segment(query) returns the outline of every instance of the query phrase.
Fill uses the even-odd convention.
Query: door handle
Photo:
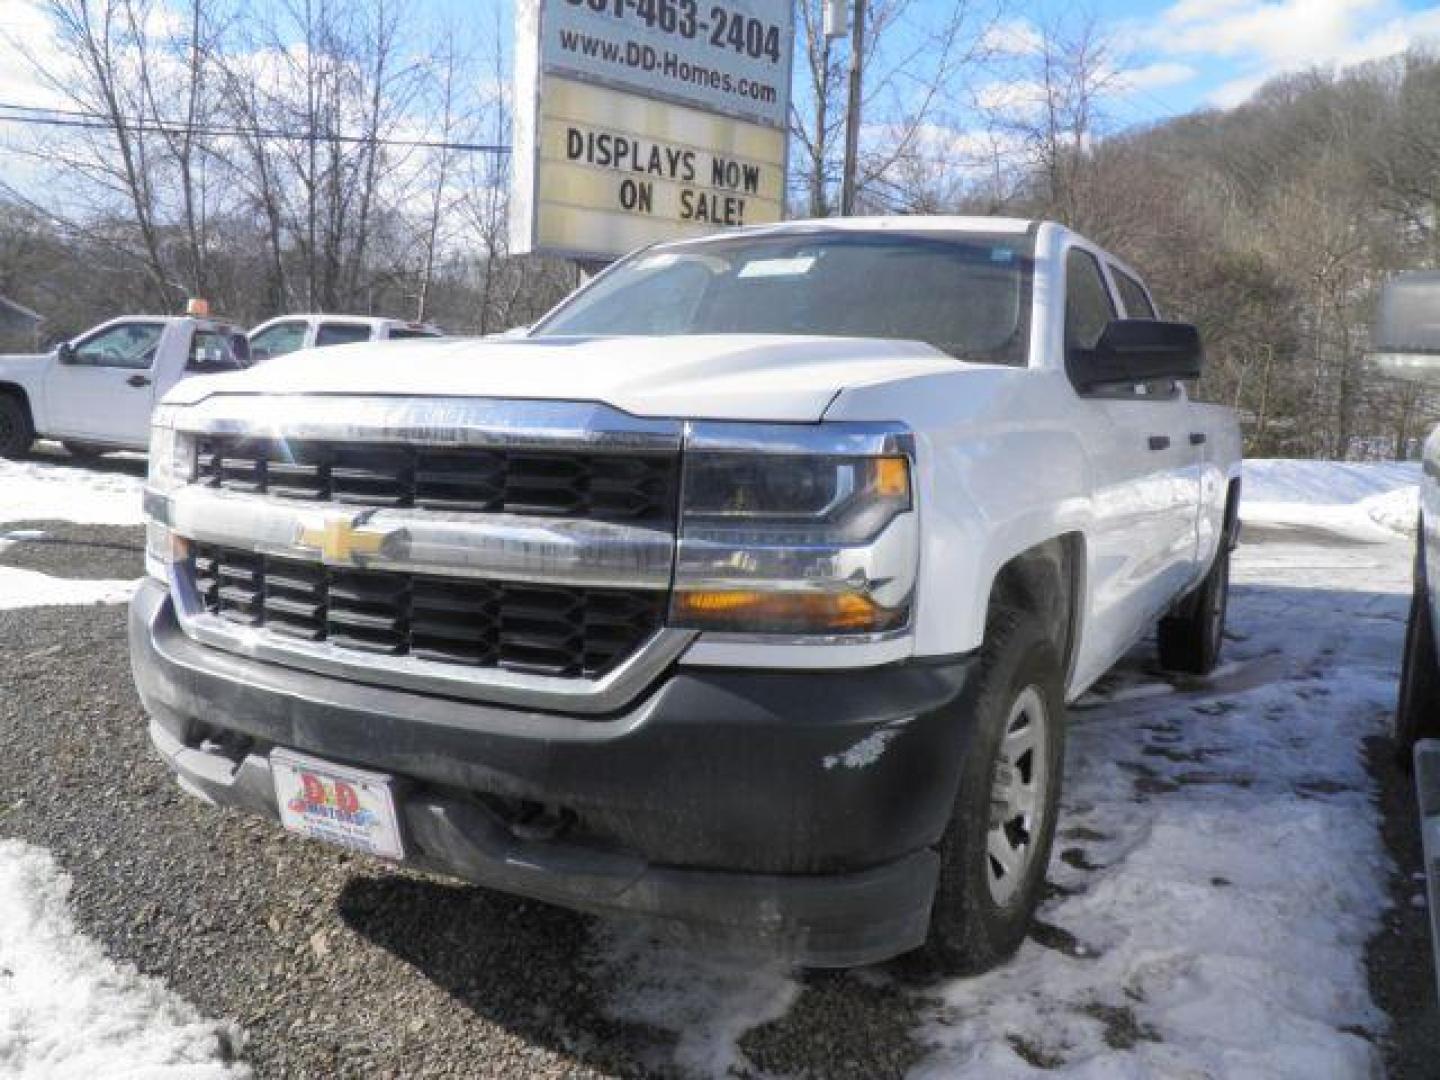
[[[1148,441],[1149,449],[1153,451],[1161,451],[1169,448],[1171,444],[1170,436],[1162,435],[1150,435]]]
[[[136,374],[129,377],[126,381],[129,386],[139,388],[151,385],[152,380],[148,377]]]
[[[1189,436],[1189,441],[1192,446],[1199,446],[1207,443],[1207,437],[1206,433],[1200,432],[1192,432]]]

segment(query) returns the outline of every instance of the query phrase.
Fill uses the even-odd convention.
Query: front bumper
[[[753,949],[817,966],[847,966],[891,957],[923,942],[939,865],[934,849],[951,814],[960,769],[955,702],[972,667],[968,659],[838,672],[770,672],[674,669],[626,711],[596,719],[486,705],[369,686],[254,661],[197,644],[182,633],[163,585],[147,580],[135,595],[130,618],[132,664],[155,744],[185,787],[210,800],[276,818],[267,754],[275,745],[394,775],[411,865],[587,911],[622,911],[652,918],[694,939]],[[539,806],[565,827],[539,835],[521,823],[516,809]]]

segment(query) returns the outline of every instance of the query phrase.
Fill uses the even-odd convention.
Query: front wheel
[[[1006,610],[991,617],[977,672],[959,702],[958,719],[963,771],[953,816],[940,845],[941,867],[928,940],[921,953],[927,961],[949,974],[975,974],[991,969],[1010,957],[1023,941],[1043,891],[1059,803],[1065,730],[1061,663],[1040,621],[1027,613]]]
[[[1160,619],[1157,634],[1160,664],[1164,669],[1198,675],[1208,675],[1217,665],[1222,647],[1227,612],[1231,557],[1229,546],[1222,541],[1221,548],[1205,578],[1182,606],[1182,613]]]
[[[29,450],[34,440],[34,435],[29,414],[24,404],[16,397],[10,394],[0,394],[0,458],[19,458]]]
[[[1415,743],[1424,738],[1440,737],[1440,663],[1437,659],[1435,637],[1425,575],[1417,554],[1417,570],[1406,630],[1398,699],[1392,731],[1397,759],[1402,766],[1409,767]]]

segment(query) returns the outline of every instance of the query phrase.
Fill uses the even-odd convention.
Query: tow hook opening
[[[511,799],[490,795],[481,797],[487,807],[498,815],[516,838],[527,842],[546,842],[558,840],[572,831],[578,823],[578,817],[574,811],[566,808],[523,799]]]

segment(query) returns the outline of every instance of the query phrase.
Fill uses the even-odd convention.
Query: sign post
[[[515,128],[510,230],[513,253],[537,252],[600,262],[653,242],[780,220],[784,211],[793,21],[792,0],[516,0]]]

